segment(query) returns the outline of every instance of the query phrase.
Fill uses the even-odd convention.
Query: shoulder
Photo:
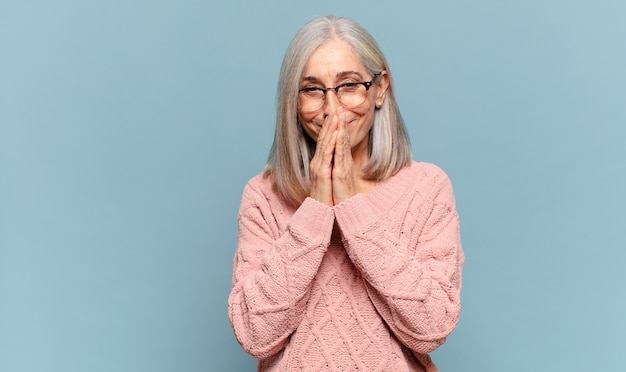
[[[438,166],[432,163],[424,162],[418,162],[413,160],[407,168],[415,175],[419,175],[423,177],[443,178],[447,178],[446,173]]]
[[[396,177],[410,184],[419,188],[428,188],[443,183],[449,183],[450,181],[448,175],[438,166],[432,163],[411,161],[411,163],[392,177]]]
[[[271,177],[265,176],[263,172],[257,174],[250,179],[249,179],[244,188],[244,192],[250,192],[254,191],[259,192],[265,192],[269,188],[271,189],[272,182]]]
[[[244,210],[250,207],[268,207],[272,208],[280,206],[282,210],[288,204],[282,196],[276,189],[272,177],[268,176],[263,173],[259,173],[250,179],[246,184],[243,190],[240,210]]]
[[[387,210],[392,206],[397,204],[418,202],[418,204],[426,200],[433,200],[439,198],[441,194],[447,194],[446,199],[450,198],[452,191],[449,179],[445,172],[436,165],[431,163],[411,161],[409,164],[392,176],[380,182],[367,196],[368,200],[382,210]]]
[[[411,164],[396,175],[398,177],[402,177],[403,181],[411,185],[409,188],[413,190],[412,193],[435,199],[448,199],[452,201],[454,200],[452,185],[449,177],[440,167],[432,163],[411,161]]]
[[[242,201],[242,206],[246,201],[251,202],[255,200],[262,200],[268,198],[268,193],[270,193],[272,189],[272,182],[270,177],[266,177],[262,172],[249,179],[245,186],[243,190]]]

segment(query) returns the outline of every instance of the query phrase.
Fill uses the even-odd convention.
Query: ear
[[[386,94],[390,84],[390,79],[387,70],[381,70],[381,76],[377,84],[376,97],[375,103],[378,109],[383,104]]]

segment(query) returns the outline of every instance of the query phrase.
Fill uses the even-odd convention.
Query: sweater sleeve
[[[361,194],[335,207],[335,215],[344,240],[344,245],[350,258],[363,275],[370,298],[394,334],[408,347],[416,352],[424,354],[431,352],[443,344],[458,322],[460,308],[461,270],[464,258],[460,242],[459,222],[451,184],[445,175],[431,189],[413,196],[414,200],[410,203],[400,221],[388,221],[390,217],[380,215]],[[396,231],[390,231],[392,226],[399,226]]]
[[[238,243],[233,265],[233,284],[229,299],[229,318],[236,338],[246,352],[260,360],[273,355],[280,351],[291,334],[298,326],[304,314],[309,285],[315,276],[330,242],[334,220],[332,209],[310,198],[305,200],[289,220],[285,231],[280,231],[272,210],[266,197],[248,185],[244,191],[238,219]]]

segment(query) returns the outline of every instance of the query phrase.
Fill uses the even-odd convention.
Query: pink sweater
[[[438,371],[427,354],[441,345],[457,324],[460,310],[461,271],[464,259],[460,241],[459,224],[452,187],[447,176],[433,164],[414,162],[394,176],[380,183],[366,195],[358,195],[331,208],[308,197],[297,209],[284,201],[272,188],[271,180],[256,176],[245,186],[239,214],[238,246],[234,260],[233,286],[229,299],[229,316],[236,338],[246,352],[259,359],[260,371]]]

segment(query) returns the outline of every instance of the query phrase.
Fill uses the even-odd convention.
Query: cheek
[[[364,111],[355,112],[356,116],[356,119],[350,123],[350,126],[358,125],[358,127],[364,130],[369,130],[372,126],[374,118],[374,110],[365,109]]]
[[[299,124],[303,129],[305,133],[315,141],[317,141],[318,136],[320,128],[314,123],[314,118],[309,117],[301,115],[299,119]]]

